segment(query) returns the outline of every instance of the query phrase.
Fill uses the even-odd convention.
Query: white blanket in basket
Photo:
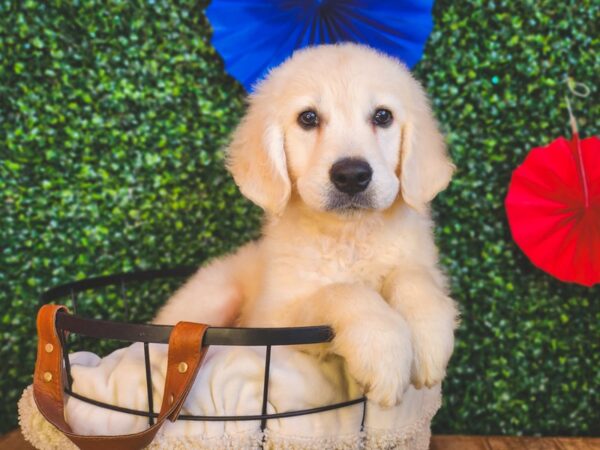
[[[363,405],[359,404],[335,410],[296,417],[268,420],[265,432],[260,432],[260,421],[206,422],[178,420],[174,423],[167,421],[149,448],[156,449],[253,449],[261,447],[283,449],[321,449],[394,448],[412,450],[426,450],[429,444],[431,419],[440,406],[441,393],[439,387],[417,390],[411,386],[405,394],[401,404],[391,409],[381,409],[375,403],[367,402],[365,426],[361,433]],[[262,405],[265,347],[211,347],[208,352],[181,414],[200,415],[260,415]],[[342,360],[333,357],[323,361],[289,347],[272,347],[268,413],[284,412],[311,408],[361,397],[359,389],[347,374]],[[139,410],[148,410],[143,344],[137,343],[102,358],[86,351],[70,355],[75,392],[103,402]],[[148,426],[148,418],[103,409],[67,396],[66,418],[75,433],[94,435],[126,434],[141,431]],[[20,422],[24,437],[41,450],[77,448],[37,412],[30,386],[25,391],[19,405]],[[160,409],[167,360],[167,345],[150,345],[154,409]]]

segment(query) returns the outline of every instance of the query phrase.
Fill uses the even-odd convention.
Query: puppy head
[[[402,64],[367,47],[351,44],[339,44],[314,47],[296,52],[291,58],[270,73],[251,96],[248,112],[236,130],[228,150],[229,168],[244,195],[271,214],[281,214],[294,192],[309,208],[340,214],[389,208],[400,194],[407,204],[420,211],[449,183],[454,168],[447,156],[444,143],[421,87]]]

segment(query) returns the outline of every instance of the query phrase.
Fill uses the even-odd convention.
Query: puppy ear
[[[421,88],[415,91],[417,98],[413,99],[412,109],[402,130],[400,164],[400,176],[401,190],[404,201],[415,209],[422,212],[426,210],[426,205],[440,192],[446,188],[450,181],[455,168],[447,154],[444,139],[434,118],[426,97]]]
[[[251,103],[247,113],[233,134],[233,138],[228,148],[228,167],[242,193],[253,202],[262,208],[268,213],[277,215],[283,211],[289,199],[291,191],[291,184],[288,173],[285,153],[283,132],[273,118],[274,113],[262,109],[255,103]]]

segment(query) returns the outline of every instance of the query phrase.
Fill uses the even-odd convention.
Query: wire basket
[[[59,313],[56,319],[56,327],[63,350],[64,363],[66,374],[65,393],[81,401],[106,409],[148,418],[148,422],[151,427],[158,416],[153,403],[151,366],[149,344],[168,344],[173,326],[129,323],[133,304],[127,294],[129,287],[159,280],[174,280],[186,278],[196,270],[187,266],[172,269],[142,271],[85,279],[52,288],[42,294],[39,305],[57,302],[64,304],[68,301],[73,314]],[[143,343],[148,406],[148,410],[136,410],[106,403],[81,395],[73,390],[73,382],[68,354],[73,335],[100,340],[113,340]],[[267,409],[269,394],[269,380],[272,346],[303,345],[331,342],[334,333],[328,326],[313,326],[289,328],[248,328],[212,327],[207,330],[203,342],[204,346],[265,346],[265,364],[261,411],[253,415],[217,416],[179,415],[178,420],[197,421],[260,421],[260,429],[264,432],[268,420],[300,416],[338,409],[362,403],[363,407],[360,431],[363,431],[366,413],[366,398],[362,397],[342,402],[306,409],[267,414]],[[87,318],[77,313],[82,308],[79,296],[82,292],[90,291],[94,294],[108,286],[118,291],[119,303],[123,305],[125,322]]]

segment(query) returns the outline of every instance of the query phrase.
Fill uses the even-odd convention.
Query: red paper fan
[[[581,140],[576,132],[571,141],[561,137],[546,147],[533,148],[523,164],[514,171],[505,204],[513,239],[536,266],[563,281],[591,286],[600,282],[600,141],[597,136]]]

